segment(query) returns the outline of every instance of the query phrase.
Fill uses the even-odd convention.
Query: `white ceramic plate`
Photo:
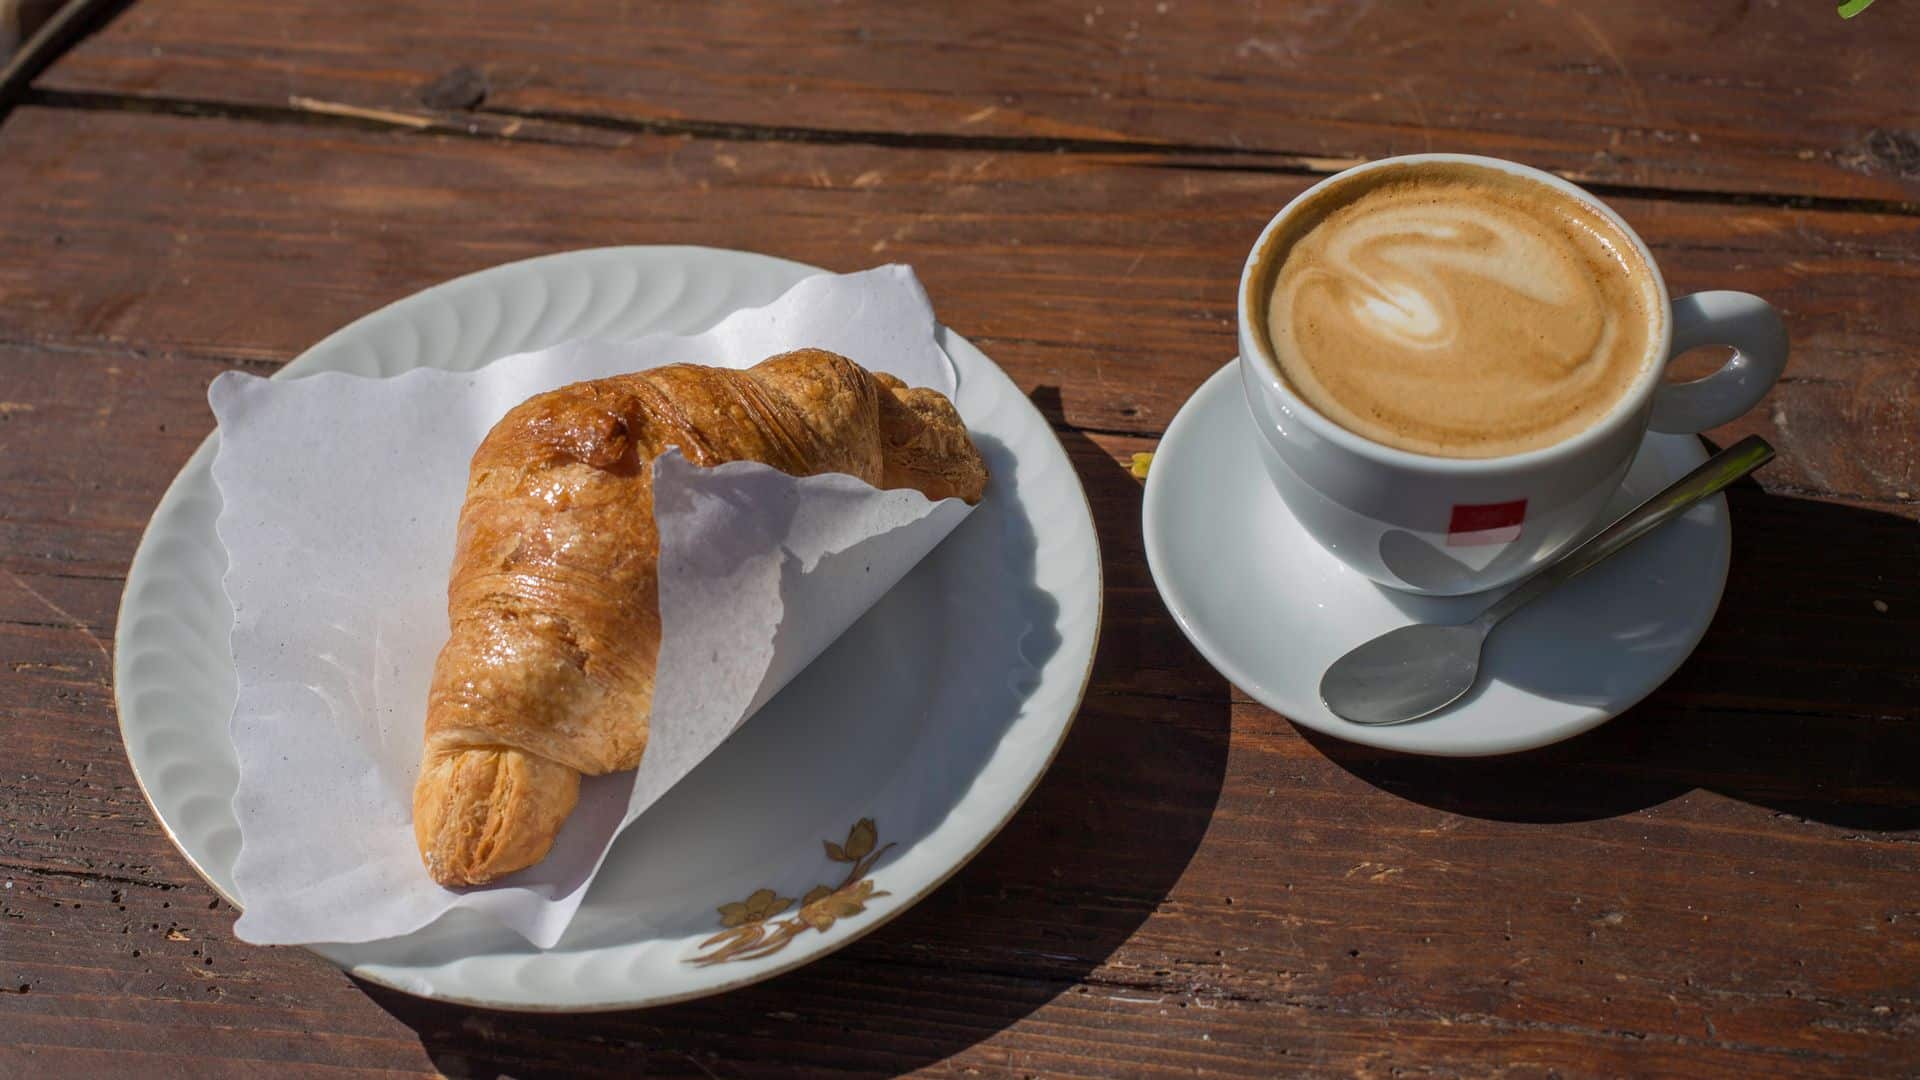
[[[1041,415],[994,364],[961,336],[942,331],[959,376],[956,400],[993,472],[987,498],[960,528],[764,710],[622,836],[568,933],[553,950],[537,950],[512,933],[460,912],[399,940],[315,949],[359,977],[425,996],[501,1008],[556,1011],[630,1008],[693,998],[763,979],[837,949],[912,905],[974,856],[1023,803],[1063,740],[1087,684],[1100,616],[1101,570],[1090,510],[1064,450]],[[223,552],[213,531],[220,500],[209,473],[217,432],[191,458],[158,505],[129,572],[117,629],[115,679],[122,732],[131,764],[160,821],[195,868],[228,899],[239,834],[229,805],[238,776],[227,728],[234,695]],[[418,293],[357,321],[303,354],[274,377],[293,378],[331,369],[385,377],[420,365],[460,370],[583,335],[618,339],[656,332],[699,333],[733,310],[768,303],[815,268],[756,254],[685,247],[623,247],[567,253],[496,267]],[[701,964],[728,943],[702,945],[723,928],[720,906],[748,901],[759,889],[798,899],[816,885],[839,886],[851,866],[829,860],[823,841],[844,843],[862,818],[876,822],[878,859],[828,926],[779,931],[798,906],[768,916],[759,931],[772,951]],[[762,903],[732,916],[769,914]]]
[[[1216,669],[1258,701],[1307,727],[1358,743],[1407,752],[1453,756],[1492,755],[1543,746],[1589,730],[1624,711],[1664,682],[1695,649],[1718,608],[1730,561],[1730,529],[1724,497],[1713,497],[1588,573],[1514,614],[1489,640],[1478,685],[1462,701],[1429,719],[1396,726],[1356,725],[1333,715],[1317,696],[1323,671],[1347,649],[1411,622],[1461,622],[1479,613],[1496,594],[1451,598],[1413,596],[1376,585],[1323,550],[1292,517],[1263,470],[1258,436],[1231,363],[1199,389],[1174,418],[1153,459],[1143,503],[1144,546],[1156,584],[1182,630]],[[1650,435],[1601,520],[1610,521],[1699,465],[1706,456],[1695,436]]]

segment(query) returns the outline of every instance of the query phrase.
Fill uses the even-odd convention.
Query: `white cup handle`
[[[1709,291],[1678,298],[1672,304],[1673,332],[1668,360],[1698,346],[1716,344],[1733,347],[1734,355],[1715,373],[1692,382],[1662,385],[1655,394],[1649,427],[1654,431],[1670,433],[1696,433],[1730,422],[1756,406],[1782,374],[1787,359],[1788,341],[1780,314],[1762,298],[1738,291]]]

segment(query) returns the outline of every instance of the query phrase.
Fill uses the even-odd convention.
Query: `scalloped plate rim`
[[[591,1013],[655,1007],[707,997],[767,980],[833,953],[882,927],[929,895],[984,850],[1032,795],[1064,744],[1084,699],[1091,677],[1104,610],[1104,570],[1090,503],[1064,448],[1040,412],[984,352],[944,324],[940,332],[961,380],[966,366],[953,356],[956,344],[1004,379],[1025,420],[1045,431],[1066,467],[1064,475],[1079,497],[1078,509],[1091,568],[1091,602],[1081,675],[1065,709],[1055,711],[1053,737],[1044,757],[1025,779],[1017,796],[992,811],[998,819],[977,832],[969,849],[935,874],[911,886],[891,881],[897,900],[838,934],[816,936],[778,961],[759,965],[733,978],[671,994],[642,995],[585,1003],[558,1004],[417,986],[385,975],[378,964],[343,962],[324,943],[305,947],[355,978],[409,995],[456,1004],[526,1013]],[[831,272],[807,263],[756,252],[692,245],[618,245],[547,253],[476,270],[397,298],[337,329],[275,371],[269,378],[291,378],[329,369],[324,354],[368,332],[385,320],[400,317],[409,308],[453,295],[489,279],[574,266],[591,260],[684,255],[748,260],[800,276]],[[123,617],[134,591],[157,573],[151,564],[160,557],[150,545],[157,523],[178,513],[186,485],[210,469],[218,438],[217,429],[207,435],[168,484],[142,532],[116,610],[113,693],[121,741],[139,793],[170,842],[193,870],[220,898],[237,909],[241,906],[188,846],[157,807],[134,750],[122,690],[130,680],[129,620]]]

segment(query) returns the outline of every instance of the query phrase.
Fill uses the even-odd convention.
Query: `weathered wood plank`
[[[640,125],[657,121],[760,126],[775,138],[866,131],[891,137],[990,138],[1042,147],[1059,140],[1199,146],[1268,153],[1302,164],[1438,149],[1492,152],[1619,184],[1910,200],[1920,197],[1920,105],[1909,91],[1920,27],[1891,7],[1843,22],[1828,3],[1450,4],[1442,10],[1407,4],[1256,5],[1124,0],[1077,6],[988,3],[917,5],[768,3],[714,10],[701,4],[560,2],[531,6],[490,0],[454,6],[211,0],[145,0],[42,76],[42,87],[281,107],[298,98],[390,111],[469,110],[490,113],[561,113]]]
[[[1919,263],[1908,221],[1893,216],[1626,200],[1680,289],[1732,285],[1775,296],[1787,307],[1798,350],[1793,379],[1746,425],[1781,442],[1787,458],[1734,496],[1737,547],[1726,607],[1695,660],[1643,707],[1579,741],[1509,761],[1435,763],[1314,738],[1238,696],[1192,654],[1153,594],[1138,547],[1138,488],[1122,468],[1231,349],[1231,285],[1243,245],[1298,178],[1143,166],[1137,160],[646,139],[612,152],[29,108],[0,128],[0,183],[25,195],[0,207],[0,716],[8,757],[0,799],[0,1050],[0,1074],[93,1071],[198,1075],[178,1032],[212,1030],[213,1068],[544,1074],[790,1075],[797,1070],[1072,1075],[1485,1070],[1490,1063],[1575,1073],[1867,1075],[1920,1068],[1920,917],[1912,912],[1920,621],[1911,431],[1915,316],[1898,304]],[[107,674],[119,582],[153,501],[210,426],[203,387],[228,366],[263,372],[361,311],[450,275],[562,246],[667,241],[754,246],[848,270],[890,256],[916,263],[948,322],[986,347],[1055,418],[1094,504],[1110,575],[1101,659],[1087,707],[1033,800],[977,861],[916,909],[841,954],[767,985],[671,1009],[605,1017],[517,1018],[433,1005],[355,985],[303,951],[247,948],[147,814],[120,749]]]
[[[1156,431],[1230,348],[1232,272],[1242,229],[1299,181],[1207,173],[1191,176],[1082,161],[807,148],[813,160],[785,166],[766,147],[724,147],[706,160],[741,175],[724,193],[670,193],[630,164],[601,172],[597,155],[542,149],[553,161],[520,163],[530,151],[206,121],[158,120],[163,137],[133,137],[151,118],[84,116],[85,149],[115,166],[57,174],[81,212],[48,202],[0,221],[13,250],[68,252],[53,268],[24,259],[1,267],[0,336],[77,338],[87,344],[18,357],[0,371],[0,448],[36,445],[35,431],[85,431],[91,441],[138,440],[165,473],[102,472],[89,451],[0,456],[0,475],[30,496],[0,521],[0,534],[30,571],[79,575],[67,602],[91,628],[106,626],[117,597],[116,576],[158,488],[210,425],[201,397],[206,379],[237,357],[262,371],[356,314],[423,284],[500,259],[604,240],[785,241],[784,253],[852,269],[875,257],[846,232],[907,231],[900,254],[919,265],[948,321],[976,337],[1058,419],[1083,426]],[[1777,297],[1788,310],[1798,348],[1791,378],[1764,409],[1719,435],[1764,432],[1784,453],[1760,478],[1783,496],[1742,501],[1740,538],[1765,537],[1736,567],[1727,616],[1751,632],[1709,638],[1696,664],[1714,664],[1715,679],[1679,684],[1717,706],[1912,711],[1913,660],[1900,635],[1913,633],[1913,531],[1895,517],[1788,496],[1834,490],[1867,494],[1878,509],[1913,515],[1920,376],[1897,347],[1920,319],[1898,302],[1916,265],[1898,223],[1852,215],[1640,202],[1629,208],[1661,247],[1676,289],[1734,283]],[[1131,484],[1093,476],[1113,594],[1103,669],[1134,689],[1179,695],[1208,670],[1181,641],[1168,642],[1140,551]],[[904,184],[973,171],[999,195],[919,218],[909,202],[850,193],[868,209],[837,220],[815,208],[844,206],[848,189],[788,187],[795,175],[859,176],[885,166]],[[1114,245],[1075,187],[1108,191],[1106,206],[1188,189],[1209,215],[1157,245],[1151,261]],[[499,216],[526,180],[577,209],[536,238],[476,234],[470,222]],[[11,160],[33,170],[58,160],[72,118],[32,109],[10,127]],[[360,160],[352,202],[409,209],[400,219],[374,211],[331,219],[323,235],[294,219],[329,200],[329,160]],[[177,179],[150,199],[112,193],[121,166]],[[607,223],[637,202],[676,200],[675,222]],[[53,619],[28,592],[7,590],[0,605],[15,620]],[[1011,272],[1008,240],[1037,235],[1034,272]],[[660,139],[650,163],[666,169],[704,145]],[[285,232],[306,228],[297,261],[260,260]],[[749,228],[730,225],[743,201],[766,208]],[[1743,241],[1738,247],[1703,239],[1716,229]],[[239,207],[218,191],[260,193]],[[1798,571],[1813,562],[1832,568],[1822,577]],[[217,350],[223,362],[180,350]]]
[[[203,398],[206,382],[235,361],[152,349],[135,359],[108,345],[53,350],[0,346],[0,370],[34,392],[32,405],[0,421],[0,489],[10,496],[0,516],[0,620],[30,635],[62,635],[96,643],[85,676],[100,680],[124,572],[153,501],[213,424]],[[1920,638],[1920,529],[1907,506],[1888,508],[1774,494],[1750,485],[1734,492],[1736,556],[1719,623],[1662,698],[1686,707],[1913,717],[1920,707],[1920,656],[1910,646]],[[1130,454],[1153,447],[1151,437],[1090,435],[1068,429],[1061,431],[1092,500],[1107,569],[1106,618],[1096,676],[1111,689],[1190,698],[1210,691],[1224,701],[1228,690],[1170,625],[1147,570],[1138,526],[1139,486],[1124,470]],[[39,448],[36,454],[7,454],[14,446]],[[58,712],[60,701],[44,701],[49,716]],[[1035,394],[1050,409],[1051,394]]]
[[[486,1059],[511,1073],[689,1054],[724,1070],[851,1066],[888,1070],[947,1060],[992,1067],[1013,1054],[1047,1075],[1205,1067],[1250,1076],[1288,1060],[1316,1070],[1419,1064],[1469,1067],[1490,1052],[1601,1071],[1714,1075],[1729,1070],[1843,1075],[1914,1058],[1906,1029],[1917,1005],[1910,844],[1772,810],[1750,792],[1691,792],[1684,761],[1659,776],[1665,746],[1703,733],[1611,726],[1613,740],[1506,763],[1415,763],[1310,743],[1260,709],[1103,695],[1091,702],[1034,800],[975,864],[917,909],[842,954],[787,978],[717,1000],[621,1018],[508,1018],[421,1004],[379,991],[373,1000],[419,1032],[430,1054]],[[229,911],[200,886],[142,888],[87,869],[47,874],[0,857],[7,951],[0,963],[0,1025],[26,1046],[147,1049],[181,1026],[213,1026],[219,1057],[388,1067],[414,1063],[414,1048],[345,981],[299,950],[252,950],[228,938]],[[42,757],[29,729],[8,734],[15,768],[48,791],[84,776],[75,757]],[[182,880],[191,880],[151,824],[131,816],[118,822]],[[125,774],[104,707],[87,722],[105,771]],[[1858,753],[1912,759],[1914,735],[1904,725]],[[1783,733],[1780,723],[1750,716],[1728,726],[1759,741]],[[14,803],[9,821],[61,822],[59,811]],[[90,860],[104,845],[93,834],[72,846]]]
[[[0,341],[75,343],[283,360],[352,318],[430,283],[504,261],[565,248],[623,243],[696,243],[758,249],[847,271],[889,260],[914,263],[946,322],[975,340],[1062,420],[1082,428],[1157,434],[1193,388],[1234,353],[1233,290],[1246,247],[1273,211],[1307,181],[1256,172],[1162,168],[1133,159],[645,138],[619,153],[196,119],[24,109],[0,133],[0,180],[23,193],[0,207],[0,244],[24,257],[0,262]],[[1617,203],[1654,246],[1674,291],[1739,287],[1771,298],[1785,310],[1795,349],[1787,380],[1761,409],[1716,433],[1721,440],[1763,432],[1783,451],[1762,482],[1778,492],[1841,495],[1898,509],[1920,505],[1920,376],[1907,351],[1920,336],[1920,311],[1903,301],[1920,280],[1920,244],[1910,217],[1625,198]]]
[[[982,859],[929,902],[810,977],[748,992],[765,1011],[926,1031],[929,1008],[967,1029],[993,1025],[992,1008],[963,1004],[980,982],[1008,982],[1035,1007],[1077,984],[1122,1015],[1152,1016],[1148,1003],[1214,1032],[1264,1024],[1269,1047],[1332,1027],[1390,1025],[1409,1056],[1442,1051],[1403,1028],[1464,1023],[1544,1052],[1563,1039],[1582,1056],[1650,1036],[1692,1056],[1731,1051],[1722,1066],[1798,1047],[1790,1061],[1833,1059],[1834,1073],[1897,1049],[1916,1000],[1910,845],[1859,830],[1914,827],[1903,770],[1917,748],[1910,725],[1846,723],[1853,743],[1823,756],[1795,719],[1644,711],[1572,746],[1510,763],[1419,762],[1302,739],[1287,725],[1259,709],[1098,694],[1033,802]],[[311,1025],[348,1035],[358,1030],[313,996],[318,962],[293,950],[251,950],[226,938],[227,913],[198,884],[159,889],[125,882],[110,831],[186,880],[186,870],[138,813],[94,816],[87,836],[67,841],[84,863],[55,875],[21,866],[14,850],[0,856],[8,946],[0,986],[26,985],[35,1008],[94,1018],[102,1002],[137,991],[146,1005],[113,1009],[120,1022],[163,1024],[206,1014],[200,1000],[259,1010],[233,1026],[274,1031]],[[107,772],[127,791],[107,702],[82,706],[76,746],[36,740],[37,726],[10,733],[14,764],[34,782],[6,808],[8,820],[70,827],[73,797]],[[686,1024],[644,1014],[649,1039],[720,1051],[745,1005],[736,998],[677,1010]],[[1784,786],[1884,804],[1875,823],[1776,810]],[[1713,759],[1732,735],[1777,749],[1729,784]],[[555,1064],[612,1021],[588,1021],[539,1051]],[[401,1015],[465,1016],[381,997]],[[55,648],[39,655],[51,666],[75,659]],[[524,1035],[546,1021],[499,1021]],[[1207,1018],[1212,1008],[1255,1014]],[[832,1055],[832,1037],[809,1052]]]
[[[1186,650],[1145,586],[1109,589],[1106,659],[1068,744],[1029,804],[979,860],[922,905],[842,954],[776,982],[704,1003],[611,1018],[512,1018],[424,1004],[355,986],[300,950],[253,950],[230,939],[231,912],[198,883],[148,817],[120,751],[105,670],[113,597],[43,568],[37,549],[9,547],[5,596],[30,585],[48,617],[0,617],[0,728],[14,776],[0,791],[0,878],[0,1024],[22,1065],[191,1072],[190,1059],[161,1054],[176,1029],[212,1027],[216,1061],[417,1069],[533,1075],[572,1068],[776,1076],[805,1068],[891,1071],[921,1066],[1070,1075],[1386,1070],[1415,1065],[1470,1071],[1492,1060],[1604,1073],[1856,1075],[1920,1062],[1909,1028],[1920,1007],[1920,920],[1909,910],[1920,734],[1890,681],[1851,685],[1864,711],[1905,710],[1883,718],[1740,709],[1756,618],[1724,618],[1673,691],[1584,739],[1519,759],[1479,763],[1412,760],[1303,735],[1265,709],[1230,700],[1223,680],[1200,667],[1161,668],[1174,698],[1133,693],[1131,669]],[[152,350],[130,365],[118,349],[0,349],[0,368],[41,392],[5,433],[56,457],[92,448],[103,517],[137,520],[210,423],[200,389],[228,361]],[[1808,503],[1865,523],[1802,522],[1773,505],[1806,503],[1748,490],[1735,499],[1743,526],[1730,605],[1815,562],[1769,564],[1780,538],[1865,551],[1915,525],[1864,509]],[[1116,579],[1138,579],[1138,554],[1124,548],[1138,491],[1121,464],[1145,438],[1063,433],[1093,500]],[[1897,600],[1882,679],[1915,678],[1892,649],[1912,638],[1920,588],[1909,570],[1878,587]],[[1,453],[5,517],[66,497]],[[30,539],[64,551],[82,531],[101,531],[99,570],[125,565],[138,530],[80,525]],[[1839,572],[1788,592],[1842,618],[1867,580]],[[104,441],[81,410],[137,402],[146,421]],[[1837,661],[1814,637],[1871,638],[1870,623],[1780,642]]]

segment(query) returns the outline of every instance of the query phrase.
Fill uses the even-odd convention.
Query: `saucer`
[[[1404,752],[1449,756],[1494,755],[1541,747],[1590,730],[1640,701],[1676,671],[1701,640],[1719,604],[1729,567],[1730,527],[1724,496],[1713,497],[1587,573],[1525,607],[1502,624],[1487,642],[1479,683],[1461,702],[1430,718],[1396,726],[1363,726],[1337,718],[1319,699],[1318,686],[1325,669],[1347,650],[1382,633],[1413,622],[1463,622],[1489,605],[1503,590],[1462,597],[1419,597],[1385,588],[1345,566],[1310,538],[1271,485],[1259,457],[1262,451],[1233,363],[1212,376],[1182,407],[1156,451],[1145,489],[1143,521],[1146,554],[1158,590],[1183,631],[1212,665],[1251,697],[1302,725],[1349,741]],[[1696,436],[1648,434],[1625,481],[1595,528],[1618,516],[1706,460]]]

